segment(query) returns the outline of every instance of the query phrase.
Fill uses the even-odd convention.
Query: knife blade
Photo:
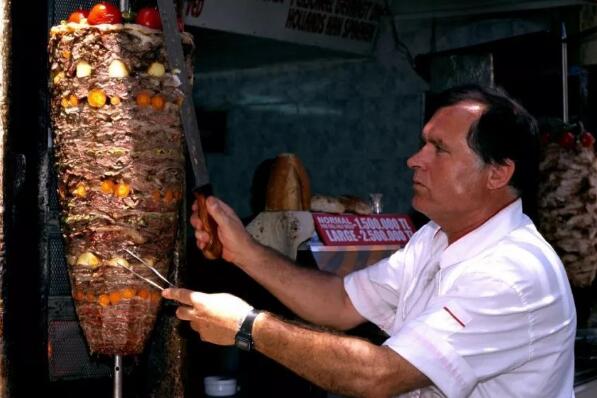
[[[180,33],[177,26],[177,18],[174,0],[158,0],[157,4],[161,19],[168,61],[171,71],[178,70],[184,98],[181,108],[181,117],[186,145],[194,177],[193,190],[198,206],[198,216],[203,222],[210,237],[210,242],[204,251],[205,256],[211,259],[221,257],[221,244],[217,236],[217,225],[205,208],[205,199],[213,193],[202,147],[192,96],[192,88],[188,78],[189,74],[186,67]]]

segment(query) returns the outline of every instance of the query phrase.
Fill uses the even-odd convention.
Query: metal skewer
[[[115,398],[122,398],[122,380],[123,382],[122,375],[123,377],[122,370],[122,362],[123,360],[122,355],[115,355],[114,368],[114,373],[113,396]]]
[[[128,11],[130,6],[129,5],[129,0],[120,0],[120,11],[123,12]]]
[[[568,123],[569,119],[569,110],[568,87],[568,60],[567,41],[567,37],[566,26],[564,22],[561,22],[561,44],[562,80],[562,107],[562,118],[564,123]]]
[[[150,265],[144,260],[128,249],[124,248],[123,250],[136,259],[149,269],[156,275],[165,282],[171,287],[177,287],[172,283],[166,278],[156,269],[152,266]],[[164,290],[163,287],[162,290]]]
[[[123,376],[122,365],[123,359],[122,355],[115,355],[114,368],[113,394],[113,398],[123,398]],[[129,0],[120,0],[120,11],[124,13],[130,8]]]

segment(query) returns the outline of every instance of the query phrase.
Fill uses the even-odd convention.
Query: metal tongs
[[[124,248],[123,250],[133,257],[150,270],[162,280],[167,283],[169,287],[177,287],[172,283],[165,277],[156,269],[150,265],[144,260],[128,249]],[[155,287],[161,291],[166,289],[150,279],[133,270],[132,267],[122,265],[126,269],[134,275]]]

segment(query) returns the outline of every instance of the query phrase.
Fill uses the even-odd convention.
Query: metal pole
[[[123,375],[122,374],[122,359],[123,361],[122,355],[115,355],[114,370],[113,398],[122,398]]]
[[[113,398],[122,398],[123,377],[122,368],[122,363],[123,359],[122,355],[115,355],[114,362],[114,369],[113,392]],[[128,0],[120,0],[120,11],[124,13],[129,10],[130,5]]]
[[[562,94],[563,104],[562,102],[563,110],[562,108],[563,116],[563,122],[568,123],[569,116],[568,99],[568,65],[567,42],[567,36],[565,22],[561,22],[561,37],[562,43],[561,47],[562,73]]]

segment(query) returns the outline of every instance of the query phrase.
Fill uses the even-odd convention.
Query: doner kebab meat
[[[543,137],[544,145],[540,169],[541,176],[538,194],[538,226],[545,237],[559,254],[564,264],[569,278],[572,284],[579,287],[590,286],[595,278],[597,270],[597,160],[594,150],[594,139],[590,132],[583,132],[577,136],[570,131],[566,131],[560,134],[556,142],[545,132]]]
[[[78,317],[91,352],[112,355],[141,353],[155,321],[161,297],[159,291],[133,275],[123,267],[128,267],[150,279],[157,280],[151,271],[123,249],[128,249],[163,274],[167,274],[172,260],[177,228],[177,215],[183,192],[184,164],[183,140],[179,108],[183,98],[178,71],[170,70],[166,58],[162,31],[134,23],[122,25],[119,12],[116,19],[93,15],[95,6],[90,15],[51,28],[49,46],[51,73],[51,115],[63,233],[72,291]],[[186,33],[180,33],[188,61],[193,48],[192,37]]]

